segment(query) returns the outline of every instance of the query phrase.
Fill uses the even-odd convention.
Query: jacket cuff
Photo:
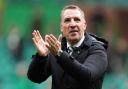
[[[36,54],[36,58],[37,56],[40,60],[41,57],[41,59],[45,59],[48,58],[48,54],[47,56],[40,56],[38,52]]]
[[[33,60],[41,61],[45,60],[44,61],[48,59],[48,55],[46,56],[40,56],[37,52],[34,56],[33,54],[32,57]]]

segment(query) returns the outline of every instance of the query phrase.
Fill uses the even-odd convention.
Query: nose
[[[70,23],[70,27],[73,28],[77,27],[76,26],[76,23],[73,18]]]

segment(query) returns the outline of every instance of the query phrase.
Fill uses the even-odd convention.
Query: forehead
[[[78,17],[81,18],[82,16],[81,12],[77,9],[67,9],[63,12],[62,17],[63,18],[65,19],[66,18]]]

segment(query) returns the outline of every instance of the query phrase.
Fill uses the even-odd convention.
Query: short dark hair
[[[78,9],[81,13],[84,19],[85,17],[84,12],[79,6],[71,4],[72,5],[67,5],[63,8],[61,12],[61,17],[63,13],[63,12],[68,9]]]

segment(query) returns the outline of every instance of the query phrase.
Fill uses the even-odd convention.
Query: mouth
[[[76,30],[73,30],[69,31],[69,33],[74,33],[79,31]]]

